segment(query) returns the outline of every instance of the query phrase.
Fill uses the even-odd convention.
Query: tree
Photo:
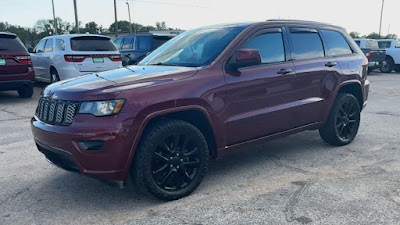
[[[156,22],[156,25],[155,23],[157,30],[167,30],[167,27],[165,21],[161,21],[163,22]]]
[[[100,33],[100,29],[97,23],[93,21],[85,24],[84,33],[88,32],[89,33],[94,34],[98,34]]]
[[[370,34],[366,36],[366,38],[375,39],[380,39],[381,37],[378,33],[372,32],[374,33],[370,33]]]
[[[386,39],[397,39],[398,36],[395,34],[388,34],[383,38]]]
[[[359,38],[360,36],[361,35],[357,32],[350,32],[350,36],[354,39],[355,38]]]
[[[122,32],[130,32],[130,28],[131,24],[127,21],[125,20],[121,21],[118,21],[118,30]],[[111,24],[109,28],[110,32],[115,32],[115,22]]]

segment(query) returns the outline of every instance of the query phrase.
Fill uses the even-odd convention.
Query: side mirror
[[[261,56],[258,50],[254,49],[239,49],[237,53],[236,54],[236,63],[234,63],[233,67],[238,68],[244,67],[257,65],[261,64]]]

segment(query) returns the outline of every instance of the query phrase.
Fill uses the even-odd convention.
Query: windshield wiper
[[[171,64],[159,62],[160,63],[148,64],[145,65],[155,65],[170,66],[178,66],[180,65],[172,64]]]

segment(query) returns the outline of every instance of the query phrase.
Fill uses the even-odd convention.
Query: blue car
[[[118,37],[114,42],[115,45],[120,52],[122,57],[122,62],[123,66],[131,65],[135,64],[141,60],[150,52],[156,49],[176,35],[155,35],[151,33],[146,33],[144,34],[131,34]]]

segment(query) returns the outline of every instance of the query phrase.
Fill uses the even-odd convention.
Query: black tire
[[[400,73],[400,65],[395,65],[394,70],[396,71],[394,72]]]
[[[60,81],[60,80],[57,70],[53,68],[52,70],[51,68],[50,75],[51,83],[54,83]]]
[[[320,135],[323,140],[327,143],[331,145],[338,146],[342,146],[351,143],[357,134],[360,122],[360,106],[358,101],[355,96],[345,93],[339,93],[337,97],[333,107],[325,124],[319,130]]]
[[[391,73],[393,70],[395,66],[393,59],[389,57],[386,57],[386,60],[381,63],[380,67],[380,71],[384,73]]]
[[[188,122],[177,120],[162,120],[146,130],[140,142],[133,162],[132,173],[137,185],[140,190],[145,190],[157,198],[164,200],[175,200],[186,196],[190,194],[198,187],[205,175],[208,167],[209,152],[207,142],[202,133],[194,126]]]
[[[34,90],[33,86],[23,86],[25,87],[21,87],[18,91],[19,96],[22,98],[31,98],[33,94]]]

